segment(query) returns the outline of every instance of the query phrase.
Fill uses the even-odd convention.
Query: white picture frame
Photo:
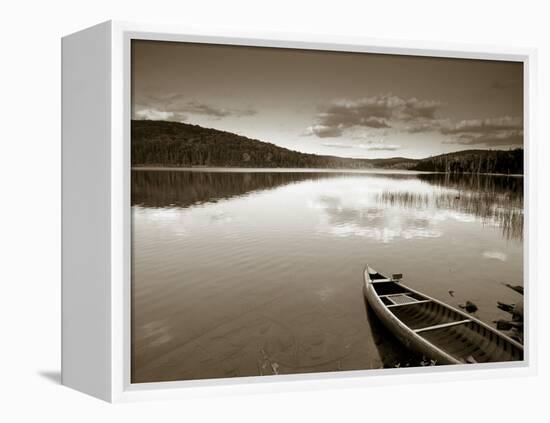
[[[531,49],[485,46],[288,33],[214,31],[175,25],[161,25],[109,21],[65,37],[62,41],[62,245],[62,384],[110,402],[176,398],[217,394],[254,393],[294,390],[432,382],[447,380],[467,380],[492,377],[519,377],[536,373],[536,257],[534,253],[536,218],[535,190],[536,178],[535,159],[536,141],[531,130],[535,124],[535,93],[536,51]],[[130,240],[131,226],[130,201],[130,43],[132,39],[173,41],[389,54],[520,61],[524,63],[524,133],[525,165],[524,185],[525,201],[524,271],[526,316],[525,359],[521,362],[357,371],[135,384],[130,384]]]

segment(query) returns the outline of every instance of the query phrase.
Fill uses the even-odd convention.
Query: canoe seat
[[[413,303],[418,302],[418,300],[406,294],[408,294],[409,293],[405,293],[401,294],[398,294],[385,296],[394,304],[398,304]]]

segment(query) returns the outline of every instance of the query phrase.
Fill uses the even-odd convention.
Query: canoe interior
[[[418,335],[460,361],[466,363],[475,363],[523,360],[523,351],[504,337],[453,309],[414,292],[410,292],[407,288],[393,281],[385,282],[376,282],[377,279],[384,279],[384,276],[369,275],[373,282],[373,288],[391,313],[412,330],[417,331]]]

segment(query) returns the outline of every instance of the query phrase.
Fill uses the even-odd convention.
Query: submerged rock
[[[504,311],[512,314],[513,313],[515,308],[515,304],[509,304],[498,301],[497,303],[497,307],[502,310]]]
[[[459,304],[459,307],[466,310],[469,313],[475,313],[478,309],[477,305],[472,302],[468,300],[465,304]]]
[[[520,285],[515,285],[507,284],[506,282],[505,286],[521,294],[522,296],[524,293],[524,287]]]

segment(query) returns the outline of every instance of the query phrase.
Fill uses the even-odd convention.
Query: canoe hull
[[[523,360],[523,346],[475,318],[442,302],[414,290],[397,281],[389,279],[367,266],[364,273],[364,294],[369,307],[388,330],[403,344],[409,349],[439,365],[446,364],[462,364],[469,363],[514,361]]]

